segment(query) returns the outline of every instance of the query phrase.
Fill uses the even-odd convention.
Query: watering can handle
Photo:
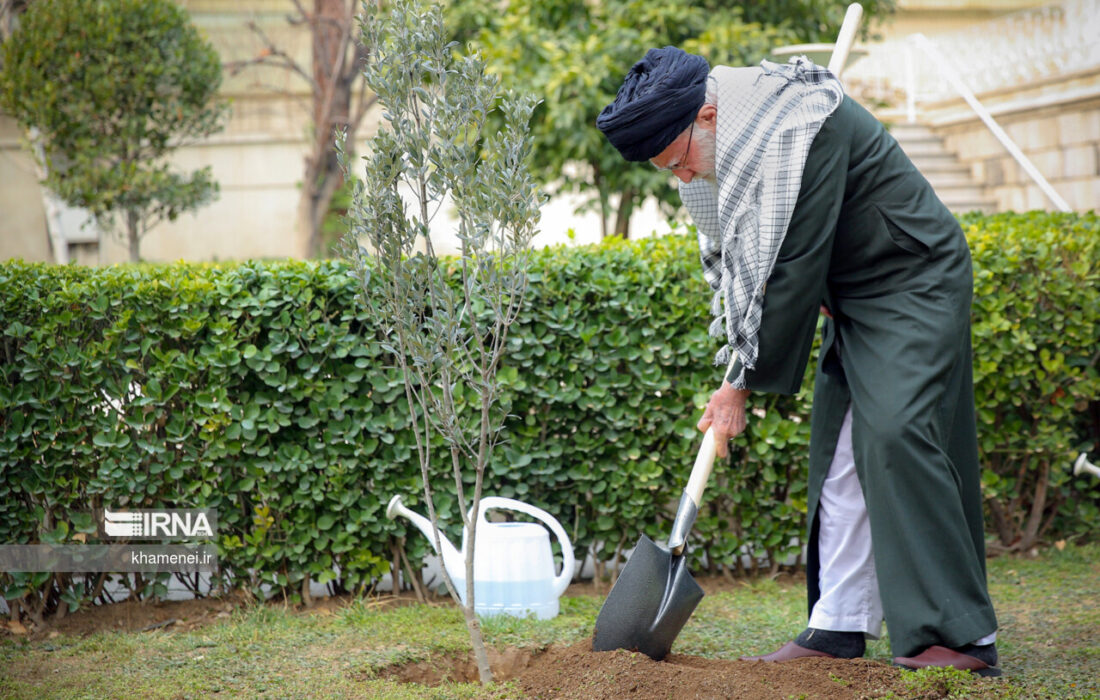
[[[571,582],[575,566],[575,559],[570,540],[558,520],[544,510],[526,503],[512,499],[500,497],[484,497],[480,500],[479,515],[480,523],[485,522],[485,512],[490,509],[507,509],[527,514],[541,520],[554,534],[558,539],[561,546],[563,562],[562,573],[555,578],[554,585],[555,596],[560,596]]]

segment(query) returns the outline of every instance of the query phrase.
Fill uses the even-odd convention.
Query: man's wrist
[[[746,402],[752,390],[746,389],[736,389],[728,380],[723,382],[722,390],[732,394],[734,399],[742,404]]]

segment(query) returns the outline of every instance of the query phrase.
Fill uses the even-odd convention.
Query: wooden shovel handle
[[[673,554],[679,555],[683,550],[688,534],[693,526],[696,515],[702,499],[702,495],[712,471],[716,452],[716,442],[713,427],[709,427],[705,433],[688,481],[683,493],[677,513],[673,523],[668,544]],[[722,381],[732,372],[737,360],[737,354],[731,350],[732,356]]]
[[[688,483],[684,490],[697,507],[701,504],[702,496],[712,470],[716,453],[716,442],[713,427],[707,429],[690,475]]]
[[[709,427],[705,433],[691,473],[685,491],[698,508],[701,503],[702,495],[712,471],[716,452],[716,442],[713,427]],[[723,383],[737,363],[738,355],[731,347],[731,358],[728,366],[722,378]]]

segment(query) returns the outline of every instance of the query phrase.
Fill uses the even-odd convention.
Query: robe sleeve
[[[824,297],[832,247],[845,189],[849,149],[841,118],[836,112],[823,123],[808,153],[799,193],[786,234],[764,292],[757,364],[745,374],[745,389],[772,393],[793,394],[799,390],[812,345],[820,307]],[[741,365],[739,360],[727,378],[730,382],[740,374]]]

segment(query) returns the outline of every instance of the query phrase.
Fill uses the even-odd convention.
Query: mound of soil
[[[899,670],[882,663],[863,659],[845,660],[810,658],[777,664],[761,662],[707,659],[690,655],[670,654],[664,661],[656,662],[641,653],[622,651],[592,652],[590,639],[562,648],[552,648],[532,659],[530,665],[516,676],[517,681],[530,697],[548,699],[620,699],[624,697],[647,698],[723,698],[753,700],[811,697],[833,700],[881,697],[891,691],[898,692]]]
[[[777,664],[731,660],[718,660],[674,653],[659,663],[640,653],[624,651],[592,652],[589,638],[567,647],[551,647],[541,653],[518,649],[488,650],[495,681],[515,680],[530,698],[549,700],[651,699],[726,698],[744,700],[783,699],[806,697],[839,700],[879,697],[900,691],[898,670],[882,663],[863,659],[849,660],[810,658]],[[377,672],[381,677],[432,686],[448,681],[476,682],[479,674],[471,654],[392,666]]]

